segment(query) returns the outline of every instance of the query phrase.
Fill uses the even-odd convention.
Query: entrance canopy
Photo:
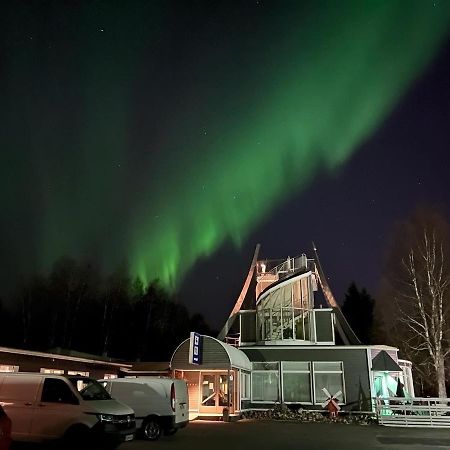
[[[189,363],[189,349],[190,339],[187,339],[180,344],[172,356],[170,367],[173,370],[202,370],[206,369],[211,370],[219,369],[219,370],[235,368],[250,371],[251,369],[251,364],[246,354],[240,350],[230,345],[209,336],[203,336],[203,356],[201,365],[194,365]]]

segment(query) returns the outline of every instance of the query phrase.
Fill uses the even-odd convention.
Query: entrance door
[[[230,413],[234,410],[232,388],[233,384],[228,382],[228,373],[212,373],[202,372],[200,379],[201,383],[200,392],[200,413],[222,414],[224,407],[230,407]]]

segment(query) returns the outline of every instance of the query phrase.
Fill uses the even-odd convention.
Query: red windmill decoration
[[[336,417],[341,409],[338,403],[339,403],[338,397],[343,393],[339,390],[336,394],[332,395],[329,392],[325,387],[321,390],[324,392],[327,397],[326,401],[322,403],[322,407],[327,409],[329,412],[329,416],[332,418]]]

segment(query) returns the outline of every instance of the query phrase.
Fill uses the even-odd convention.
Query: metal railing
[[[225,339],[225,343],[226,343],[237,348],[240,346],[240,335],[235,335],[231,336],[226,336]]]
[[[413,427],[423,427],[450,428],[450,398],[413,397],[415,398],[385,397],[386,398],[377,398],[373,399],[376,410],[378,420],[380,425],[390,426]]]
[[[307,269],[310,262],[304,254],[291,258],[289,257],[285,260],[278,264],[274,267],[270,267],[272,261],[258,261],[257,270],[257,276],[266,275],[278,275],[280,279],[289,275],[294,272]],[[264,265],[264,270],[261,269]]]

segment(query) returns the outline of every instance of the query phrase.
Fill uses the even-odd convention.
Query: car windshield
[[[103,386],[99,384],[96,380],[90,378],[82,377],[70,377],[69,379],[74,386],[78,391],[84,400],[108,400],[112,398],[110,396]]]

